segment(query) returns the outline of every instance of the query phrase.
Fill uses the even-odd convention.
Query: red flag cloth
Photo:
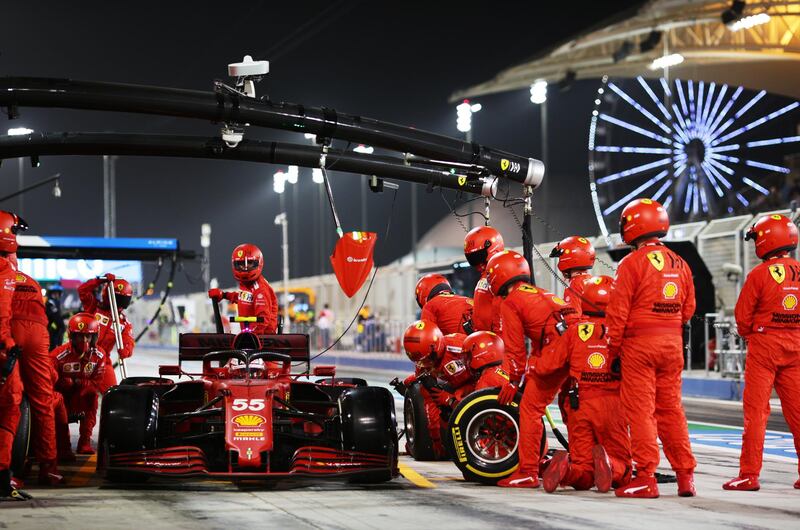
[[[346,232],[337,242],[333,254],[330,258],[335,275],[343,291],[348,297],[352,297],[363,285],[373,267],[373,252],[377,239],[377,234],[373,232]]]

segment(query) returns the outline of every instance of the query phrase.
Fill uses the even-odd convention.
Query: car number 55
[[[233,404],[231,407],[233,411],[242,411],[246,410],[257,411],[263,410],[265,407],[264,399],[234,399]]]

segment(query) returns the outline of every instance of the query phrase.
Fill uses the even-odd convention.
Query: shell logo
[[[673,299],[677,296],[678,292],[678,285],[673,282],[669,282],[664,285],[662,292],[666,299]]]
[[[796,296],[792,294],[784,296],[782,303],[783,308],[787,310],[795,310],[798,304],[798,300]]]
[[[603,368],[606,363],[606,358],[600,353],[595,352],[589,356],[587,361],[590,367],[594,369],[599,369]]]
[[[241,427],[256,427],[261,425],[266,422],[265,418],[259,415],[251,414],[246,414],[235,416],[231,421]]]

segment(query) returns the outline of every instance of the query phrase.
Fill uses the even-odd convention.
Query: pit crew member
[[[491,226],[479,226],[469,231],[465,238],[464,245],[464,254],[469,264],[481,274],[475,288],[473,298],[473,306],[472,327],[473,331],[492,331],[499,332],[500,326],[499,310],[500,298],[495,298],[492,294],[487,280],[486,263],[496,253],[504,250],[504,242],[501,234]]]
[[[463,347],[464,360],[470,371],[475,382],[475,391],[486,388],[501,387],[510,381],[508,373],[502,367],[505,349],[502,337],[490,331],[478,331],[471,334],[464,340]]]
[[[445,335],[455,333],[464,333],[471,330],[472,310],[472,299],[454,294],[450,283],[444,276],[437,274],[426,274],[418,280],[415,290],[416,301],[421,309],[421,320],[426,320],[434,323]]]

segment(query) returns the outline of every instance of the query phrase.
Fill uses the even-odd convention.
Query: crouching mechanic
[[[586,278],[581,288],[582,318],[568,330],[563,339],[554,343],[557,348],[552,352],[544,352],[536,368],[537,373],[548,375],[550,370],[559,370],[566,361],[570,367],[567,424],[569,435],[569,452],[557,451],[543,475],[544,490],[554,492],[559,485],[572,487],[577,490],[586,490],[595,485],[599,492],[608,492],[609,488],[630,482],[631,465],[630,442],[619,399],[620,367],[619,359],[608,352],[606,336],[605,312],[613,280],[609,275]]]
[[[503,387],[510,379],[508,373],[502,368],[505,348],[501,337],[490,331],[478,331],[468,336],[464,341],[463,348],[464,359],[475,382],[475,391],[486,388]]]
[[[472,391],[471,377],[463,358],[462,346],[466,336],[462,334],[442,334],[441,330],[431,321],[420,320],[411,324],[405,331],[403,341],[406,352],[410,360],[415,363],[415,373],[409,376],[400,384],[394,386],[404,396],[407,388],[419,381],[421,385],[420,390],[424,399],[428,426],[435,453],[439,458],[447,456],[442,442],[441,433],[444,426],[442,415],[453,409],[461,398]]]
[[[456,333],[461,334],[471,332],[473,302],[470,298],[455,294],[449,282],[444,276],[437,274],[426,274],[418,280],[415,290],[416,300],[421,310],[421,319],[434,323],[445,335]]]
[[[233,276],[239,283],[239,291],[225,292],[216,288],[208,290],[208,296],[217,303],[223,299],[236,304],[238,316],[243,317],[254,317],[261,320],[243,327],[258,335],[269,334],[276,334],[278,321],[278,301],[273,289],[262,275],[264,263],[262,252],[257,246],[250,244],[241,244],[234,249],[231,260]]]
[[[464,247],[464,255],[470,265],[481,274],[475,288],[473,298],[473,308],[472,325],[473,331],[492,331],[499,332],[500,324],[499,305],[501,301],[500,297],[495,297],[491,292],[487,279],[486,263],[496,253],[504,250],[504,242],[500,233],[491,226],[479,226],[469,231],[465,238]]]
[[[631,447],[637,475],[629,484],[616,488],[615,493],[618,497],[654,498],[659,496],[655,472],[660,458],[658,440],[662,442],[664,452],[677,476],[679,496],[695,496],[693,473],[696,463],[690,444],[687,425],[681,399],[681,374],[683,367],[683,325],[688,323],[695,311],[695,295],[691,269],[684,260],[660,242],[669,230],[669,217],[661,204],[650,199],[639,199],[631,202],[621,211],[620,230],[623,240],[634,249],[620,262],[606,313],[610,355],[620,355],[623,372],[620,391],[621,401],[630,427]]]
[[[793,435],[795,447],[800,453],[800,317],[798,299],[800,295],[800,263],[788,254],[798,246],[798,229],[786,216],[776,214],[760,218],[745,235],[745,240],[754,240],[756,254],[763,261],[749,273],[735,307],[735,316],[739,334],[747,340],[747,351],[743,403],[744,427],[739,476],[723,484],[725,490],[755,491],[761,487],[758,478],[761,470],[766,426],[770,409],[769,400],[774,386],[780,399],[783,413]],[[793,485],[800,490],[800,478]]]
[[[106,359],[107,355],[98,344],[100,324],[90,313],[83,312],[73,316],[68,323],[69,342],[54,349],[51,353],[57,376],[55,388],[63,397],[56,412],[56,433],[62,454],[67,453],[70,446],[67,418],[71,415],[84,415],[80,422],[77,454],[94,454],[90,441],[94,423],[87,420],[95,417],[98,403],[98,394],[104,385],[104,372],[107,368]]]
[[[513,401],[524,375],[526,379],[520,411],[519,469],[510,476],[498,482],[498,486],[505,487],[535,488],[539,486],[540,442],[544,433],[541,420],[547,406],[552,402],[568,373],[568,369],[564,367],[547,376],[536,374],[533,369],[544,347],[551,346],[567,329],[568,324],[576,318],[575,313],[563,300],[530,284],[530,267],[523,257],[516,252],[504,251],[493,256],[487,263],[489,284],[493,294],[502,298],[501,310],[502,318],[502,337],[505,347],[505,355],[502,368],[509,376],[509,380],[501,389],[498,396],[499,404],[507,404]],[[531,359],[529,362],[525,342],[526,338],[531,340]]]
[[[99,323],[97,344],[104,353],[104,361],[103,380],[99,392],[104,392],[109,388],[116,385],[117,381],[110,354],[116,346],[116,340],[112,324],[112,317],[107,286],[111,282],[115,295],[115,299],[119,315],[122,339],[122,348],[116,351],[120,359],[127,359],[133,355],[135,344],[132,325],[125,315],[125,311],[130,304],[133,294],[133,289],[129,282],[108,272],[104,277],[91,279],[79,286],[78,293],[84,312],[93,314]],[[96,417],[87,418],[93,428]],[[97,290],[101,290],[98,302]]]

